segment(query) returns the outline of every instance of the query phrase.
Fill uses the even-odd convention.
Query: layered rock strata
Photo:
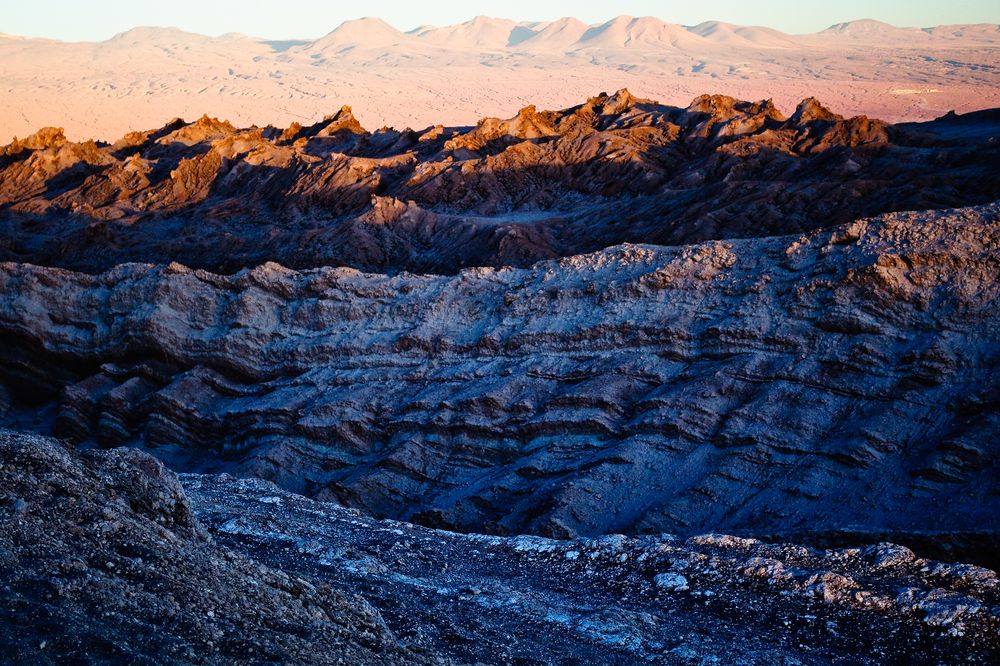
[[[768,533],[866,530],[874,534],[971,535],[995,554],[1000,498],[998,487],[1000,318],[995,306],[1000,288],[1000,207],[993,205],[947,211],[893,214],[798,236],[713,242],[677,248],[627,245],[520,269],[469,268],[455,276],[373,275],[342,267],[297,272],[271,263],[226,277],[180,266],[123,265],[97,276],[20,264],[0,265],[0,375],[9,395],[6,422],[86,443],[141,446],[183,471],[226,471],[271,479],[286,489],[359,507],[370,513],[455,529],[557,536],[716,530]]]

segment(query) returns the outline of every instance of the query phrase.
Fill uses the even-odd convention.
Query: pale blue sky
[[[478,14],[529,20],[547,20],[571,15],[587,22],[599,22],[620,14],[651,15],[671,22],[689,25],[712,19],[774,27],[789,32],[814,32],[837,22],[860,18],[874,18],[898,25],[923,27],[948,23],[1000,22],[1000,0],[840,0],[814,3],[807,0],[786,0],[755,2],[748,0],[613,0],[601,2],[574,0],[510,0],[433,2],[428,0],[370,0],[359,2],[339,2],[326,0],[97,0],[0,0],[0,32],[72,40],[101,40],[137,25],[171,26],[212,36],[232,31],[267,38],[318,37],[335,28],[342,20],[377,15],[403,31],[424,24],[440,25],[464,21]]]

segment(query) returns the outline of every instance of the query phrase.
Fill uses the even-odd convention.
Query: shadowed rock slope
[[[719,95],[699,97],[684,109],[635,98],[625,90],[559,112],[525,107],[512,119],[484,119],[476,127],[365,131],[347,106],[315,125],[242,129],[205,117],[191,124],[177,119],[159,130],[131,133],[112,145],[67,142],[59,129],[50,128],[0,149],[0,259],[100,272],[123,262],[180,263],[224,273],[273,261],[295,269],[344,264],[364,270],[454,273],[464,266],[528,266],[539,260],[595,251],[622,242],[682,244],[707,240],[798,233],[886,212],[983,204],[1000,198],[1000,116],[991,110],[919,124],[891,125],[865,117],[841,118],[812,98],[803,101],[788,118],[769,101],[747,103]]]
[[[996,554],[999,505],[1000,359],[1000,207],[994,205],[935,212],[891,214],[799,236],[709,242],[680,248],[626,245],[519,269],[468,268],[455,276],[370,275],[345,267],[296,272],[271,263],[227,277],[180,266],[123,265],[97,276],[12,263],[0,266],[0,366],[9,426],[57,433],[76,442],[142,446],[182,471],[231,471],[273,480],[288,490],[340,501],[372,513],[460,530],[557,536],[739,530],[765,534],[850,531],[907,536],[920,531],[939,543],[974,543],[981,562]]]
[[[5,664],[244,664],[437,663],[401,647],[375,610],[362,599],[266,566],[216,542],[200,523],[178,479],[153,458],[129,449],[80,455],[51,440],[0,431],[0,660]]]
[[[885,542],[863,549],[821,550],[711,534],[683,540],[667,535],[631,539],[619,536],[558,542],[536,537],[504,538],[455,534],[361,517],[355,511],[286,493],[266,482],[221,476],[186,475],[181,482],[147,454],[127,449],[82,455],[44,438],[0,432],[0,659],[6,664],[80,663],[189,664],[463,663],[535,665],[557,663],[648,664],[905,663],[995,663],[1000,653],[1000,582],[994,572],[974,566],[933,562]]]

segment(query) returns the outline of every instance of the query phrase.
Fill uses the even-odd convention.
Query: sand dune
[[[153,126],[170,116],[195,118],[207,113],[242,125],[315,121],[349,103],[365,125],[423,128],[435,123],[472,124],[486,114],[512,113],[529,102],[555,109],[604,90],[627,87],[640,95],[673,104],[685,104],[698,93],[715,92],[746,99],[772,99],[781,107],[791,107],[804,97],[817,95],[842,115],[866,114],[892,121],[930,119],[953,109],[962,112],[1000,105],[1000,25],[977,25],[901,28],[873,21],[853,21],[810,35],[788,35],[772,29],[710,22],[687,28],[649,17],[620,17],[590,26],[570,17],[543,24],[479,17],[463,24],[402,32],[377,18],[350,21],[317,39],[274,41],[232,34],[212,38],[171,28],[135,28],[101,43],[72,43],[3,35],[0,40],[0,143],[47,125],[64,126],[70,138],[114,139],[127,131]]]

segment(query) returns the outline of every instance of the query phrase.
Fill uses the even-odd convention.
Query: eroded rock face
[[[0,370],[9,395],[6,422],[104,446],[139,445],[181,470],[226,471],[272,479],[286,489],[359,507],[376,514],[461,530],[558,536],[711,530],[923,532],[950,535],[973,530],[995,545],[1000,504],[997,493],[1000,297],[1000,207],[993,205],[939,212],[894,214],[799,236],[714,242],[678,248],[627,245],[520,269],[469,268],[455,276],[368,275],[346,267],[297,272],[271,263],[227,277],[175,265],[123,265],[98,276],[18,264],[0,266]],[[51,421],[23,419],[25,413],[54,415]]]
[[[181,263],[226,273],[272,261],[294,268],[341,265],[382,272],[408,271],[453,274],[467,266],[529,266],[539,260],[590,252],[625,242],[668,244],[805,232],[884,212],[982,204],[1000,198],[1000,123],[995,110],[894,127],[865,117],[844,119],[810,97],[787,118],[770,101],[746,102],[719,95],[704,95],[682,110],[637,98],[623,90],[562,111],[541,111],[530,105],[510,119],[485,118],[476,127],[365,131],[348,106],[310,127],[240,129],[206,116],[191,124],[175,119],[159,130],[131,133],[112,145],[68,142],[59,129],[50,128],[0,149],[0,259],[100,272],[122,262]]]
[[[403,648],[375,609],[362,600],[333,589],[322,581],[311,581],[268,567],[216,542],[195,517],[191,503],[176,477],[151,456],[129,449],[80,455],[52,440],[3,431],[0,438],[0,660],[7,664],[222,663],[432,663],[424,656]]]

